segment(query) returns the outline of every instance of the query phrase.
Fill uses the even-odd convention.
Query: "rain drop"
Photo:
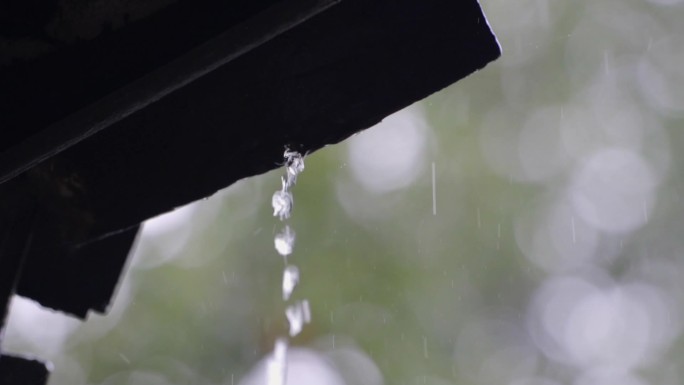
[[[275,236],[274,241],[274,245],[278,253],[282,256],[287,256],[291,254],[293,250],[296,235],[294,231],[289,226],[285,226],[283,230]]]
[[[267,371],[268,385],[284,385],[286,376],[286,365],[288,342],[283,338],[276,339],[274,350],[271,357],[268,362]]]
[[[273,216],[277,216],[281,221],[289,218],[292,210],[293,202],[293,196],[289,191],[285,190],[279,190],[274,193],[272,198]]]
[[[283,293],[283,300],[287,301],[290,297],[294,289],[299,281],[299,270],[296,266],[290,265],[285,268],[283,275],[283,281],[282,285]]]
[[[296,303],[290,306],[286,310],[286,316],[288,320],[289,324],[289,333],[291,337],[293,337],[299,334],[303,328],[304,324],[308,324],[311,320],[311,316],[309,304],[308,300],[304,300]]]

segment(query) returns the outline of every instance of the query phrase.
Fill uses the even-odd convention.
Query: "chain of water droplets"
[[[296,182],[298,176],[304,169],[304,160],[300,153],[286,149],[284,153],[285,175],[281,178],[282,188],[273,194],[272,199],[273,215],[279,218],[281,222],[285,222],[291,216],[294,200],[291,189]],[[286,223],[284,228],[274,236],[274,244],[276,251],[283,257],[285,265],[282,281],[282,295],[285,302],[289,301],[292,293],[299,282],[299,270],[296,266],[289,263],[288,257],[293,251],[295,240],[295,231]],[[268,364],[268,385],[285,385],[288,342],[287,337],[281,337],[276,340],[273,353]],[[286,308],[285,314],[289,324],[289,337],[294,337],[300,333],[304,325],[311,321],[310,310],[308,300],[301,300],[293,303]]]

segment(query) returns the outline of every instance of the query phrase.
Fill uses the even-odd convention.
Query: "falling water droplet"
[[[643,212],[644,223],[648,223],[648,210],[645,202],[642,202],[642,214]]]
[[[571,216],[571,221],[572,237],[572,241],[574,245],[576,242],[576,229],[575,220],[574,216]]]
[[[276,340],[273,353],[268,363],[267,369],[268,385],[284,385],[286,376],[286,365],[288,344],[285,338],[280,338]]]
[[[287,256],[291,254],[293,250],[296,235],[294,231],[289,226],[285,226],[283,230],[275,236],[274,241],[274,245],[278,253],[283,256]]]
[[[281,221],[285,219],[289,218],[292,210],[293,202],[293,196],[289,191],[285,190],[279,190],[274,193],[272,198],[273,216],[278,216]]]
[[[432,162],[432,211],[434,216],[436,216],[437,212],[436,201],[436,179],[435,166],[435,162]]]
[[[427,337],[423,337],[423,342],[424,358],[427,359],[429,358],[428,350],[428,346]]]
[[[289,150],[285,150],[284,156],[286,159],[286,165],[289,172],[295,175],[299,174],[303,171],[305,167],[303,157],[299,152]]]
[[[309,304],[308,300],[304,300],[287,307],[286,312],[286,316],[288,320],[290,328],[289,329],[289,333],[291,337],[298,335],[301,331],[304,324],[308,324],[311,320],[311,316]]]
[[[294,289],[299,281],[299,270],[296,266],[290,265],[285,268],[283,275],[283,281],[282,285],[283,293],[283,300],[287,301],[290,297]]]
[[[286,169],[286,177],[284,181],[284,186],[289,189],[294,183],[295,185],[298,174],[304,170],[304,161],[302,155],[295,151],[286,150],[284,154]]]
[[[286,175],[281,178],[282,188],[273,194],[272,199],[273,215],[284,221],[290,217],[293,205],[293,196],[289,189],[296,183],[297,176],[304,170],[304,161],[302,155],[297,152],[286,149],[284,153]],[[268,363],[268,385],[285,385],[287,366],[286,357],[288,345],[287,337],[277,339],[272,356]],[[300,333],[304,325],[309,323],[311,319],[309,304],[307,300],[297,302],[286,308],[285,314],[289,324],[289,336],[293,337]],[[292,253],[295,241],[295,231],[287,224],[274,238],[274,246],[279,254],[286,257]],[[283,300],[288,301],[300,278],[299,269],[293,265],[288,265],[284,268],[282,286]]]

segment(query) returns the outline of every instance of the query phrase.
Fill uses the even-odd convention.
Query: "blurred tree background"
[[[684,382],[684,341],[682,334],[684,303],[684,168],[682,120],[684,116],[684,2],[680,0],[608,0],[604,1],[490,0],[482,4],[504,50],[502,58],[481,71],[344,142],[305,157],[306,167],[293,190],[296,205],[289,223],[298,234],[291,262],[300,267],[301,281],[293,297],[310,301],[313,321],[290,344],[289,384],[348,384],[675,385]],[[55,363],[50,385],[104,385],[265,384],[264,364],[277,337],[288,332],[281,292],[283,261],[273,248],[273,237],[283,226],[272,214],[270,200],[283,170],[238,182],[211,197],[146,222],[109,315],[91,315],[85,324],[17,297],[13,302],[5,344],[9,351],[34,353]]]

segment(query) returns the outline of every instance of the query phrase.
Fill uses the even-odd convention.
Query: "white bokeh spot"
[[[408,186],[413,183],[418,176],[424,165],[424,156],[427,132],[426,124],[422,113],[414,108],[408,108],[400,111],[386,118],[379,124],[364,132],[349,139],[348,150],[349,162],[353,176],[366,190],[380,194],[397,190]]]

